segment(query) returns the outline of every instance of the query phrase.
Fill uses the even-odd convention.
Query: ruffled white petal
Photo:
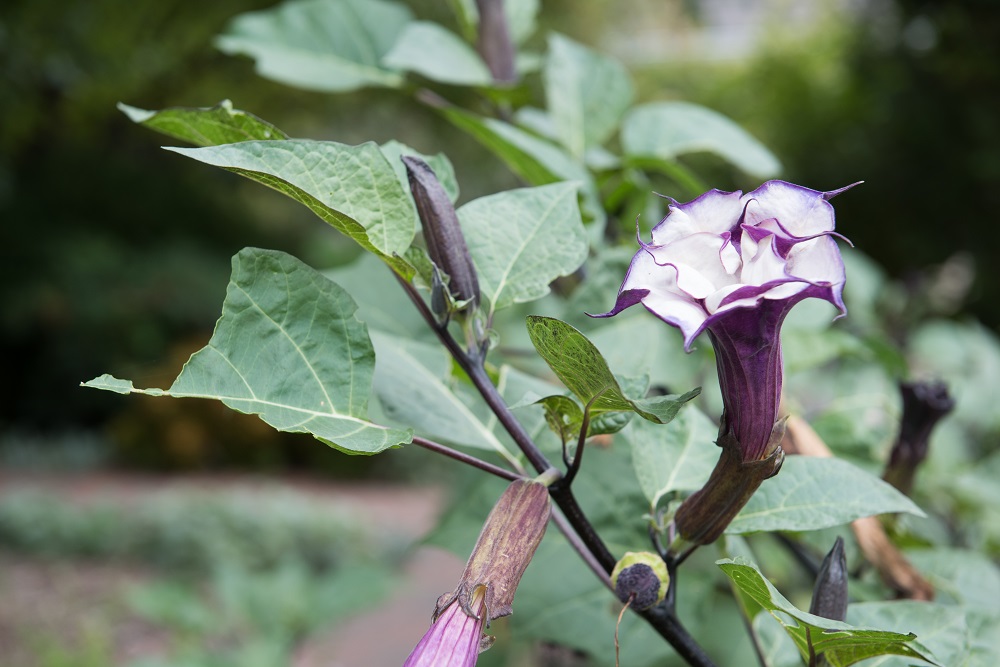
[[[661,246],[696,233],[708,233],[720,235],[730,230],[742,214],[743,204],[740,191],[728,193],[717,190],[712,190],[685,204],[670,205],[668,216],[652,229],[653,244]]]
[[[842,285],[845,281],[845,271],[843,261],[835,240],[829,236],[824,236],[796,244],[789,253],[786,263],[786,269],[789,274],[815,284],[827,283],[833,285]]]
[[[725,285],[735,282],[735,277],[727,272],[720,258],[721,249],[726,240],[718,235],[706,233],[694,233],[665,246],[647,247],[647,251],[653,256],[657,264],[665,267],[669,265],[676,268],[678,287],[696,299],[703,299]]]
[[[690,202],[671,205],[669,215],[652,230],[652,244],[643,246],[633,259],[614,310],[601,316],[609,316],[640,302],[661,319],[681,329],[688,349],[696,336],[708,326],[745,326],[748,318],[718,317],[735,309],[763,308],[765,301],[788,300],[787,308],[804,297],[819,297],[830,301],[843,311],[844,266],[832,233],[834,226],[833,210],[827,200],[831,195],[780,181],[770,181],[747,195],[713,190]],[[776,313],[769,305],[763,310]]]
[[[785,260],[778,255],[772,237],[770,236],[756,245],[756,253],[751,256],[747,244],[743,244],[743,267],[739,281],[744,285],[764,285],[770,282],[788,280]]]
[[[742,197],[747,204],[745,223],[756,225],[769,218],[776,218],[787,231],[797,237],[809,236],[834,230],[835,221],[833,206],[824,197],[824,193],[781,181],[770,181]]]

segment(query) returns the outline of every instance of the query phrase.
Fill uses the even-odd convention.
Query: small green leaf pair
[[[566,396],[552,396],[541,399],[551,428],[566,441],[578,437],[586,416],[589,422],[588,435],[618,432],[629,422],[621,413],[635,413],[650,421],[661,424],[670,422],[684,404],[700,393],[700,388],[678,395],[633,398],[628,395],[617,378],[613,375],[599,350],[579,331],[562,321],[550,317],[530,316],[527,320],[528,331],[535,348],[557,376],[579,401],[579,403]],[[630,393],[645,393],[648,380],[639,383],[631,382]]]

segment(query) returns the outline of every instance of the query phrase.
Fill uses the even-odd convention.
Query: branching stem
[[[471,466],[493,475],[509,481],[513,481],[524,478],[521,475],[446,446],[442,444],[414,435],[412,442],[420,447],[430,450]]]
[[[500,423],[517,445],[535,470],[540,473],[548,472],[552,466],[508,406],[485,370],[483,356],[479,350],[464,351],[447,329],[447,325],[439,322],[414,286],[396,274],[397,279],[421,315],[445,347],[466,373]],[[614,567],[616,560],[581,509],[573,494],[567,478],[563,477],[549,485],[550,496],[562,512],[572,531],[564,530],[565,534],[575,533],[576,539],[570,539],[571,544],[582,553],[581,548],[590,554],[583,559],[594,569],[595,565],[604,572],[603,581]],[[714,663],[681,624],[673,609],[662,605],[643,611],[637,611],[657,632],[669,642],[681,657],[694,667],[714,667]]]

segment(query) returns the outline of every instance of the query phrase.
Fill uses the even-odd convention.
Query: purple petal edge
[[[606,318],[614,316],[626,309],[640,303],[643,298],[649,294],[649,289],[632,289],[621,291],[619,294],[613,309],[605,313],[598,314],[584,313],[593,318]]]

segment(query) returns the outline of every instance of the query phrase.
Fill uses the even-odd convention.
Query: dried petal
[[[550,507],[548,487],[539,481],[521,479],[510,483],[488,516],[457,588],[438,599],[434,614],[434,623],[411,654],[404,667],[442,667],[449,666],[470,667],[475,664],[479,651],[489,647],[491,639],[483,635],[483,630],[492,620],[512,613],[512,602],[517,585],[542,539],[548,522]]]
[[[900,384],[903,406],[898,438],[891,451],[888,464],[882,478],[907,495],[911,491],[917,468],[927,456],[931,433],[939,421],[953,410],[955,404],[945,385],[939,382],[935,383],[916,382]]]

